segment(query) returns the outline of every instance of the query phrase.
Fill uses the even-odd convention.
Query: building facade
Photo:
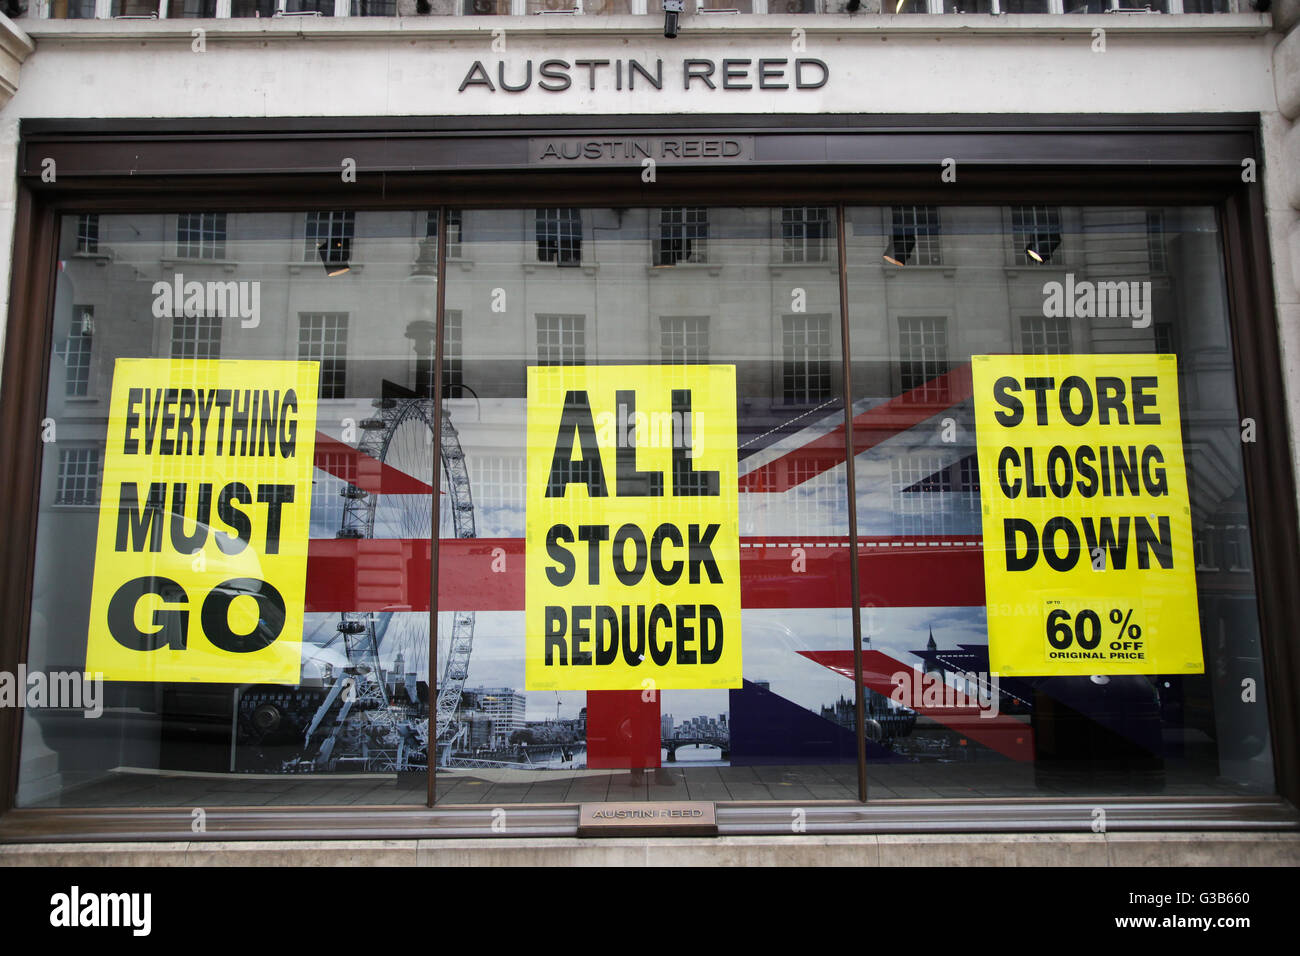
[[[1295,357],[1300,339],[1300,52],[1294,3],[1263,11],[1237,3],[898,3],[701,3],[677,14],[652,2],[141,3],[15,3],[3,25],[6,190],[0,228],[9,256],[1,425],[11,502],[0,667],[13,676],[14,702],[0,710],[6,772],[0,835],[9,840],[190,833],[190,808],[205,807],[212,836],[311,832],[493,835],[493,807],[511,807],[537,836],[576,833],[579,804],[617,800],[710,802],[722,833],[789,833],[793,806],[812,832],[873,832],[889,817],[908,829],[1086,829],[1100,800],[1112,828],[1295,828],[1297,737]]]

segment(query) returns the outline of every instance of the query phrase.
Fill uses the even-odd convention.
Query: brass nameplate
[[[717,835],[715,803],[702,801],[656,802],[629,802],[584,803],[580,805],[578,836],[618,836],[647,834],[670,835]]]

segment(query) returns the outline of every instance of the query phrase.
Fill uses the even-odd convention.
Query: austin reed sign
[[[521,93],[535,87],[546,92],[559,93],[574,88],[592,90],[664,90],[666,82],[679,83],[684,90],[769,91],[820,89],[828,83],[830,72],[826,62],[815,58],[732,58],[717,60],[702,58],[682,59],[678,67],[666,69],[664,59],[657,59],[649,63],[629,59],[548,59],[536,64],[533,59],[487,62],[476,60],[468,70],[458,90],[481,89],[490,92]]]

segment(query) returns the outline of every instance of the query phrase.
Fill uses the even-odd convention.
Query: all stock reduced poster
[[[528,368],[526,567],[526,689],[531,690],[723,689],[741,687],[740,567],[734,366],[569,366]]]
[[[988,617],[990,669],[1003,675],[1032,676],[1151,674],[1197,674],[1203,672],[1190,508],[1179,409],[1177,361],[1174,355],[1089,354],[1048,356],[974,355],[972,371],[983,530],[986,604],[1013,611]]]

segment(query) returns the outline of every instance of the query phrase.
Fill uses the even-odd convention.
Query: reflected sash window
[[[575,266],[581,264],[582,240],[582,225],[579,211],[574,208],[537,209],[536,226],[537,258],[539,262],[554,262],[558,266]]]
[[[659,236],[655,248],[655,265],[668,266],[684,263],[707,263],[707,244],[709,228],[707,207],[671,207],[660,210]]]
[[[75,397],[88,396],[94,315],[94,306],[80,305],[73,308],[73,316],[65,337],[58,351],[65,363],[66,372],[65,383],[65,395]]]
[[[661,326],[661,361],[665,364],[706,364],[709,360],[709,321],[707,316],[664,316],[660,318]]]
[[[462,238],[463,232],[462,221],[463,211],[450,209],[446,211],[447,233],[446,255],[448,259],[462,259]],[[427,212],[426,225],[426,239],[436,239],[438,232],[438,215],[436,211]]]
[[[227,217],[225,213],[183,213],[178,215],[176,253],[179,258],[204,259],[224,259],[227,229]]]
[[[300,315],[299,342],[298,356],[300,360],[314,360],[320,362],[320,399],[344,398],[346,393],[346,367],[348,315],[344,313],[305,313]]]
[[[904,265],[941,265],[939,214],[936,206],[903,206],[892,208],[892,235],[891,257]]]
[[[1012,240],[1015,263],[1022,265],[1035,265],[1053,261],[1061,243],[1061,221],[1059,208],[1044,206],[1016,206],[1011,209]]]
[[[1021,318],[1021,345],[1023,354],[1048,355],[1056,355],[1067,354],[1070,350],[1070,335],[1068,321],[1062,317],[1026,316]]]
[[[304,262],[314,262],[320,259],[319,245],[326,242],[327,261],[331,263],[348,263],[351,259],[351,244],[355,234],[355,213],[350,211],[308,213],[306,217],[304,254]]]
[[[925,403],[947,401],[948,391],[946,382],[937,380],[948,371],[948,349],[947,320],[943,317],[909,317],[899,319],[900,386],[902,394],[910,401]]]
[[[199,359],[210,360],[220,358],[222,331],[222,319],[218,316],[178,316],[173,319],[171,347],[171,359]]]
[[[87,254],[97,254],[99,250],[99,216],[95,214],[83,214],[78,217],[77,224],[76,252]]]
[[[782,261],[786,263],[815,263],[828,261],[830,242],[830,210],[825,207],[782,207],[781,214]]]
[[[55,503],[61,505],[96,505],[99,500],[100,453],[98,448],[64,448],[59,450],[56,498]]]
[[[537,315],[537,364],[541,366],[566,365],[582,365],[586,362],[585,316],[569,314]]]
[[[783,319],[783,398],[786,405],[814,404],[828,400],[831,392],[831,352],[830,315],[785,315]]]

